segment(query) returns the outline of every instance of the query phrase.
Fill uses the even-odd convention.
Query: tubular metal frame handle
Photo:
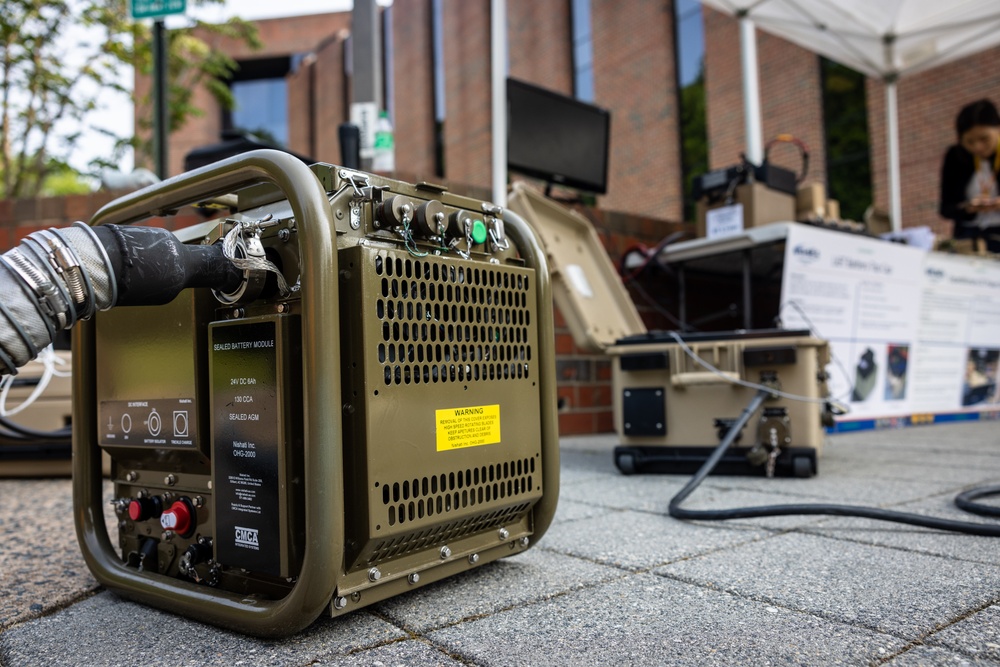
[[[298,632],[319,617],[332,599],[343,563],[344,518],[337,510],[344,504],[341,421],[323,419],[322,405],[340,405],[340,362],[339,303],[334,223],[325,190],[311,170],[299,160],[279,151],[259,149],[166,180],[109,203],[95,214],[90,224],[130,224],[257,183],[271,182],[287,196],[296,220],[299,237],[302,311],[303,384],[315,388],[304,396],[304,474],[306,535],[301,570],[292,590],[280,600],[253,600],[251,605],[244,596],[126,568],[110,545],[103,513],[101,454],[97,444],[95,334],[93,322],[83,322],[74,338],[73,496],[76,531],[83,555],[98,582],[121,595],[195,619],[260,636],[282,636]]]
[[[539,393],[542,437],[542,469],[543,495],[534,508],[534,520],[532,539],[537,543],[550,526],[557,506],[559,482],[559,451],[557,389],[556,385],[554,319],[552,283],[547,256],[541,242],[529,224],[509,208],[504,211],[506,232],[518,249],[529,267],[535,270],[539,350],[538,359],[543,360],[552,360],[552,363],[540,363]]]

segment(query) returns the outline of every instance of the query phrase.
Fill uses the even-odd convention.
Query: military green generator
[[[323,163],[308,167],[282,152],[256,151],[187,173],[114,201],[96,214],[90,224],[126,226],[207,200],[231,206],[231,215],[178,230],[175,236],[187,246],[218,247],[244,272],[237,286],[188,288],[167,304],[109,309],[76,328],[73,351],[74,501],[78,535],[86,561],[101,584],[123,596],[241,632],[274,636],[296,632],[324,613],[336,616],[521,551],[538,541],[552,520],[558,492],[558,453],[551,295],[545,255],[530,228],[515,214],[426,183],[412,185]],[[111,455],[118,540],[109,542],[102,507],[101,452]]]

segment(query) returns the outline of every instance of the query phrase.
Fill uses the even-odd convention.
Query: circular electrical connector
[[[434,200],[430,200],[416,208],[414,219],[414,227],[417,234],[424,237],[437,236],[441,235],[445,227],[444,220],[444,206],[440,201]]]
[[[465,239],[467,226],[471,229],[474,220],[479,219],[479,216],[466,211],[458,211],[451,214],[448,218],[446,228],[446,236],[452,238]]]
[[[376,215],[381,225],[390,229],[404,224],[404,208],[408,205],[411,212],[416,210],[417,206],[416,202],[408,197],[401,195],[394,195],[385,199],[378,206]]]

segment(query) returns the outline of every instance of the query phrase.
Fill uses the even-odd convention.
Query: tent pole
[[[507,113],[506,87],[507,67],[506,0],[491,0],[491,85],[492,107],[492,175],[493,203],[506,207],[507,181]]]
[[[890,197],[890,213],[893,231],[899,232],[902,228],[901,209],[900,162],[899,150],[897,92],[897,83],[895,77],[886,77],[885,81],[886,101],[886,118]]]
[[[742,74],[746,143],[746,157],[752,163],[758,165],[763,161],[763,137],[761,114],[758,65],[755,26],[745,10],[738,15],[740,25]]]

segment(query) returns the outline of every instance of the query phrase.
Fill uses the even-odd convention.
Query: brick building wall
[[[349,108],[346,97],[349,81],[345,74],[345,52],[348,42],[349,32],[343,28],[335,35],[325,40],[317,51],[312,73],[315,89],[314,106],[309,116],[315,133],[314,142],[315,148],[313,153],[309,153],[319,160],[332,163],[341,163],[341,153],[337,127],[349,119]]]
[[[567,95],[573,95],[573,75],[570,0],[548,0],[541,2],[534,0],[507,0],[507,27],[510,76]]]
[[[491,88],[489,55],[491,50],[489,3],[460,0],[444,0],[443,17],[446,117],[444,123],[444,154],[445,174],[449,179],[480,186],[489,186],[491,182]]]
[[[431,0],[408,0],[393,5],[393,33],[395,88],[394,138],[396,153],[395,157],[397,170],[418,175],[417,180],[436,182],[440,180],[435,173],[435,149],[434,83]],[[414,63],[426,63],[414,68]]]
[[[789,133],[806,143],[811,153],[807,180],[826,183],[825,139],[823,130],[822,85],[819,57],[815,54],[782,39],[758,30],[757,41],[763,139],[765,143],[780,133]],[[709,167],[715,169],[737,163],[746,146],[746,140],[739,25],[736,19],[706,7],[703,11],[706,49],[705,59],[707,119],[709,142]],[[790,146],[775,145],[770,157],[774,163],[799,173],[800,161],[797,150]]]
[[[681,220],[682,214],[678,103],[676,89],[673,3],[669,0],[632,0],[626,3],[595,0],[591,2],[593,41],[595,97],[597,104],[610,110],[612,115],[608,194],[598,199],[600,207],[668,220]]]

